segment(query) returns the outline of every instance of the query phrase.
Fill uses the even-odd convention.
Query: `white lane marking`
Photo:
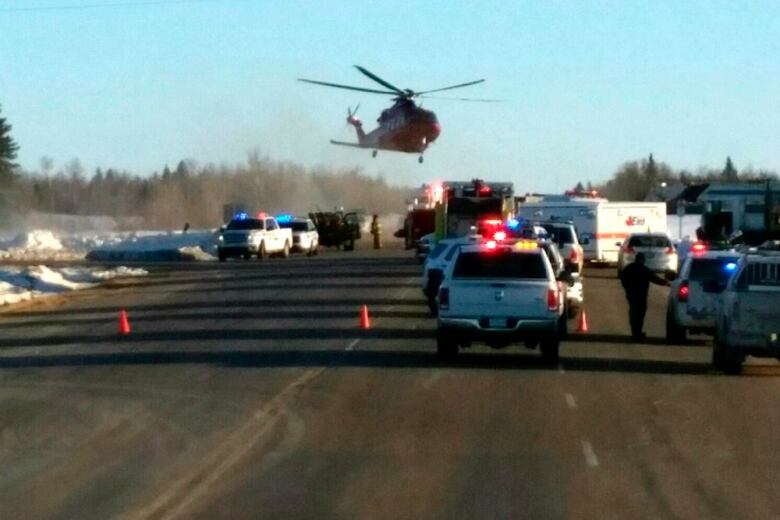
[[[584,458],[585,456],[586,464],[590,467],[599,467],[599,461],[596,455],[590,442],[586,440],[582,440],[581,442]]]
[[[358,339],[355,339],[351,342],[349,344],[345,349],[346,351],[350,351],[354,349],[356,345],[360,342],[360,341],[359,337]]]
[[[191,517],[185,513],[195,502],[199,500],[221,479],[247,456],[276,426],[281,415],[287,412],[287,404],[310,382],[324,371],[325,367],[308,370],[292,381],[251,415],[246,422],[224,438],[222,442],[209,451],[205,452],[198,462],[190,467],[188,471],[172,482],[167,489],[162,490],[152,502],[143,506],[140,511],[131,512],[122,517],[135,519],[146,518],[174,519],[182,516]]]
[[[574,395],[570,393],[565,393],[565,398],[566,402],[569,407],[569,408],[573,409],[577,408],[577,404]]]
[[[562,363],[558,363],[557,367],[560,374],[565,374],[565,370]]]

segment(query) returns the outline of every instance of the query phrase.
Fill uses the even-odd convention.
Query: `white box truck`
[[[573,222],[578,231],[580,242],[583,248],[586,261],[594,262],[617,263],[619,249],[618,242],[622,242],[629,234],[636,232],[660,232],[667,233],[666,204],[662,202],[610,202],[605,199],[572,199],[565,201],[555,201],[519,202],[516,211],[517,216],[528,221],[551,221],[560,220]]]

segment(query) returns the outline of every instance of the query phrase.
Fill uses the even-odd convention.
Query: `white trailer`
[[[629,234],[636,232],[660,232],[667,233],[666,206],[664,202],[610,202],[604,199],[571,199],[567,201],[543,201],[527,203],[518,203],[517,216],[527,220],[536,221],[561,220],[573,222],[577,229],[586,261],[616,263],[619,249],[618,242],[622,242]]]

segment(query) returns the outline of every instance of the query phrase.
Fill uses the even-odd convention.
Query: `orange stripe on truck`
[[[623,239],[627,237],[630,233],[622,232],[620,233],[596,233],[595,236],[596,239]]]

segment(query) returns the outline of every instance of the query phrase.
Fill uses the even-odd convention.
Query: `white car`
[[[734,273],[724,288],[722,284],[713,282],[705,285],[705,291],[719,293],[718,306],[715,317],[715,333],[712,362],[715,368],[730,374],[737,374],[741,372],[742,364],[748,355],[759,357],[771,357],[780,360],[780,254],[773,252],[752,252],[745,255],[729,267]]]
[[[293,217],[286,215],[277,216],[277,220],[282,228],[286,228],[291,229],[293,238],[292,250],[298,252],[303,252],[310,256],[318,254],[319,236],[315,225],[310,218],[302,217]]]
[[[218,257],[221,262],[230,257],[240,256],[246,259],[256,256],[260,260],[264,259],[267,255],[276,254],[285,258],[289,256],[293,241],[291,229],[282,229],[274,217],[259,216],[251,219],[245,212],[236,216],[221,232],[218,238]]]
[[[533,348],[540,342],[543,359],[552,362],[557,361],[560,341],[566,330],[563,296],[549,260],[536,241],[521,241],[511,245],[502,245],[491,241],[478,245],[467,245],[459,248],[447,270],[438,296],[437,353],[441,358],[453,358],[461,347],[469,347],[473,341],[483,342],[494,348],[502,348],[513,342],[525,342],[526,346]]]
[[[714,282],[725,284],[734,272],[729,266],[734,265],[741,255],[734,251],[712,251],[698,250],[688,255],[681,268],[679,277],[672,282],[667,304],[666,327],[666,338],[668,343],[679,343],[685,340],[688,332],[712,333],[715,325],[715,314],[717,307],[717,295],[704,289],[705,285]]]
[[[638,253],[643,253],[645,257],[645,265],[651,270],[657,273],[662,273],[671,278],[675,276],[678,270],[678,256],[669,236],[663,233],[632,233],[621,243],[616,244],[620,246],[618,256],[618,278],[626,266],[634,261]]]

